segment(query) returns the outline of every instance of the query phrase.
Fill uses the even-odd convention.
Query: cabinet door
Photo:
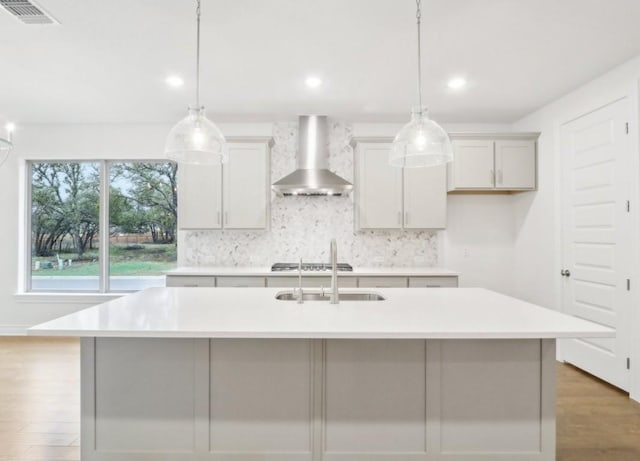
[[[404,227],[408,229],[433,229],[446,227],[446,200],[447,196],[446,177],[446,165],[424,168],[405,168],[404,173]]]
[[[536,143],[532,140],[504,140],[495,142],[496,187],[496,189],[535,189],[536,185]]]
[[[222,179],[220,166],[212,166],[181,164],[178,167],[178,228],[182,230],[197,229],[221,229],[221,189]]]
[[[388,160],[391,143],[364,143],[359,145],[358,151],[357,174],[357,198],[358,228],[363,229],[383,229],[400,228],[402,224],[402,169],[390,166]]]
[[[268,192],[268,183],[269,179],[268,172],[268,147],[266,143],[235,143],[229,145],[229,161],[223,166],[224,228],[259,229],[267,227]]]
[[[192,276],[170,275],[166,275],[166,287],[216,287],[215,277],[211,276]]]
[[[407,288],[407,278],[405,277],[391,276],[387,277],[381,276],[369,276],[365,277],[358,277],[358,286],[362,288],[397,288],[395,287],[403,288]]]
[[[249,277],[233,276],[217,276],[216,279],[216,287],[265,287],[265,278],[263,277],[247,276]]]
[[[299,284],[298,277],[296,276],[280,276],[276,277],[267,277],[267,287],[288,288],[297,288]],[[323,287],[328,291],[331,286],[331,278],[322,276],[302,276],[302,286],[305,288],[318,288]],[[338,279],[338,284],[339,288],[356,287],[356,278],[352,276],[346,277],[341,277],[339,274]]]
[[[454,161],[449,164],[449,190],[464,189],[494,189],[494,142],[485,140],[456,140],[452,142],[454,150]]]
[[[424,277],[409,277],[409,288],[426,288],[449,287],[458,287],[458,278],[455,276],[428,276]]]

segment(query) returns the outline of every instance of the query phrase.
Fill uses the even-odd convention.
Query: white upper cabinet
[[[263,229],[268,227],[270,194],[270,140],[261,138],[256,139],[232,140],[228,141],[229,161],[222,166],[210,166],[181,164],[178,168],[178,228],[182,230],[203,229]]]
[[[240,229],[259,229],[267,227],[267,207],[269,195],[269,163],[268,146],[264,143],[234,143],[229,146],[229,162],[223,166],[223,193],[224,227]]]
[[[217,166],[178,164],[178,228],[182,230],[213,229],[220,229],[222,225],[222,168]]]
[[[477,190],[512,191],[535,190],[537,182],[537,165],[536,150],[538,133],[480,134],[451,134],[454,151],[454,161],[448,165],[448,191],[472,191]]]
[[[414,168],[404,169],[390,166],[388,162],[391,141],[390,139],[371,141],[362,140],[357,143],[356,164],[356,228],[361,229],[429,229],[444,228],[446,224],[446,167]]]
[[[408,229],[434,229],[446,227],[446,165],[432,167],[404,169],[404,227]]]
[[[356,204],[359,221],[359,227],[363,229],[380,229],[399,228],[402,224],[402,169],[390,166],[388,162],[390,143],[363,143],[358,145],[358,154],[356,170]]]
[[[536,148],[535,141],[531,140],[501,140],[495,142],[496,188],[512,190],[517,189],[535,189],[536,185]]]
[[[452,140],[454,151],[454,161],[449,166],[449,190],[462,188],[467,189],[494,189],[494,145],[493,141],[481,140]]]

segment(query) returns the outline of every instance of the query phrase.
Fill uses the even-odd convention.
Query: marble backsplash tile
[[[189,266],[268,266],[275,262],[295,262],[301,257],[305,261],[325,261],[329,259],[329,243],[332,238],[337,239],[339,260],[358,266],[384,266],[393,267],[438,265],[437,235],[430,231],[354,231],[354,208],[353,197],[279,197],[273,193],[271,203],[271,228],[266,231],[215,230],[207,231],[190,231],[185,234],[184,251],[185,263]],[[277,180],[294,170],[297,144],[297,123],[275,123],[273,130],[274,146],[271,153],[271,169],[272,181]],[[350,145],[352,136],[351,125],[330,120],[330,169],[347,180],[353,181],[353,150]]]

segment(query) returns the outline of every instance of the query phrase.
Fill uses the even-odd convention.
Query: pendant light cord
[[[197,2],[196,14],[197,18],[197,48],[196,71],[196,106],[199,112],[201,106],[200,105],[200,27],[201,5],[201,0],[196,0]]]
[[[421,49],[421,0],[416,0],[417,12],[416,10],[417,32],[417,47],[418,63],[417,67],[418,83],[419,109],[419,113],[421,116],[423,111],[422,96],[422,72]]]

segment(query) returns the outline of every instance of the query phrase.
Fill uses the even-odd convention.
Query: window
[[[27,291],[104,292],[134,291],[153,286],[164,286],[164,271],[175,267],[177,258],[176,248],[177,211],[176,164],[169,162],[98,161],[66,162],[32,162],[28,164],[30,174],[29,191],[31,213],[29,222],[31,239],[29,249],[31,262],[27,279]]]

